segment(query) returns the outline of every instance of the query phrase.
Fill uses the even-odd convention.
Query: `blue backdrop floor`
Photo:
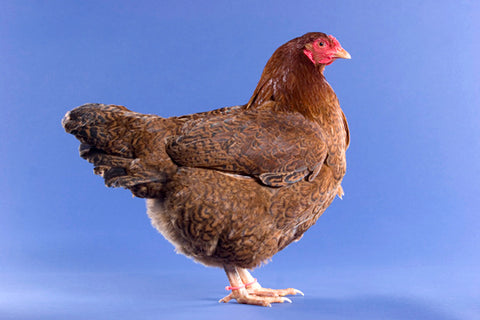
[[[271,308],[241,305],[235,303],[221,304],[217,302],[227,292],[223,289],[227,281],[222,270],[197,267],[191,269],[150,273],[116,273],[112,274],[74,273],[53,273],[31,274],[5,273],[0,275],[0,318],[4,320],[13,319],[37,320],[72,319],[220,319],[224,320],[241,319],[369,319],[416,319],[447,320],[480,318],[480,276],[472,270],[437,268],[415,268],[363,270],[353,269],[300,270],[296,273],[288,271],[288,280],[283,273],[272,267],[265,267],[253,272],[265,287],[293,286],[304,291],[305,297],[298,296],[292,297],[293,304],[275,305]]]

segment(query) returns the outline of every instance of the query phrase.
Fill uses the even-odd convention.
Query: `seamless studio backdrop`
[[[173,319],[235,319],[239,318],[274,319],[297,317],[321,319],[480,319],[479,181],[480,67],[480,4],[476,1],[271,1],[213,2],[173,1],[7,1],[0,2],[0,293],[0,319]],[[343,184],[345,199],[337,199],[304,237],[275,256],[272,262],[252,272],[269,288],[295,287],[303,291],[306,297],[292,297],[293,303],[266,308],[216,303],[225,293],[227,280],[222,269],[207,268],[173,252],[173,246],[152,228],[146,215],[144,202],[122,189],[108,189],[92,171],[92,166],[78,156],[78,141],[64,132],[59,121],[68,110],[88,102],[124,105],[137,112],[158,114],[165,117],[193,113],[247,102],[269,57],[278,46],[311,30],[333,34],[352,56],[352,60],[339,60],[326,68],[325,75],[337,94],[350,126],[352,143],[347,153],[348,168]]]

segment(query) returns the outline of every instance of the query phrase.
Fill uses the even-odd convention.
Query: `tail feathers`
[[[142,163],[141,159],[126,158],[107,154],[103,151],[85,144],[81,144],[79,151],[81,157],[94,165],[94,173],[103,177],[107,187],[122,187],[131,190],[135,196],[144,198],[147,197],[158,197],[158,193],[166,179],[166,174]]]
[[[80,156],[94,165],[94,173],[103,177],[107,187],[121,187],[130,189],[135,196],[142,197],[158,197],[162,186],[166,180],[166,175],[158,165],[153,166],[145,163],[138,155],[145,143],[145,138],[142,134],[147,123],[155,116],[145,115],[133,112],[122,106],[95,104],[87,104],[74,109],[66,114],[62,121],[63,126],[67,132],[73,134],[81,143],[79,150]]]
[[[142,132],[142,128],[146,123],[145,118],[148,116],[133,112],[122,106],[97,104],[85,104],[68,112],[63,119],[62,124],[67,133],[71,133],[83,143],[93,146],[107,153],[129,158],[134,158],[134,144],[139,139],[138,135]]]

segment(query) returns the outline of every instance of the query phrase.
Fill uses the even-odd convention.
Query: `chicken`
[[[224,268],[230,283],[231,293],[219,301],[227,302],[234,298],[238,303],[269,306],[273,303],[292,302],[284,296],[302,293],[292,288],[275,290],[262,287],[247,270],[267,262],[273,255],[301,237],[317,220],[337,195],[343,196],[341,182],[346,170],[346,150],[349,144],[349,132],[346,119],[339,105],[337,97],[323,75],[324,68],[338,58],[350,59],[350,55],[333,36],[316,31],[291,40],[278,48],[267,63],[256,88],[247,104],[178,117],[165,118],[133,112],[122,106],[97,104],[87,104],[76,108],[66,114],[62,121],[63,127],[80,141],[80,156],[94,165],[94,172],[104,178],[106,186],[127,188],[137,197],[146,198],[147,212],[155,228],[183,254],[205,265]]]

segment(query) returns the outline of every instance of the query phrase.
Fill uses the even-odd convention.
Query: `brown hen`
[[[64,129],[81,141],[80,156],[94,164],[94,172],[102,176],[107,186],[128,188],[135,196],[147,199],[147,212],[153,224],[175,247],[177,251],[206,265],[225,268],[233,292],[219,301],[226,302],[234,298],[240,303],[268,306],[273,302],[291,301],[284,295],[302,293],[294,289],[275,290],[262,288],[247,270],[257,267],[293,241],[300,239],[305,231],[312,226],[337,195],[342,196],[341,182],[346,170],[345,152],[349,143],[349,133],[347,123],[334,92],[323,76],[324,67],[338,58],[351,58],[333,36],[315,32],[294,39],[278,48],[268,62],[252,96],[247,104],[179,117],[165,118],[133,112],[122,106],[95,104],[86,104],[67,113],[62,122]]]

